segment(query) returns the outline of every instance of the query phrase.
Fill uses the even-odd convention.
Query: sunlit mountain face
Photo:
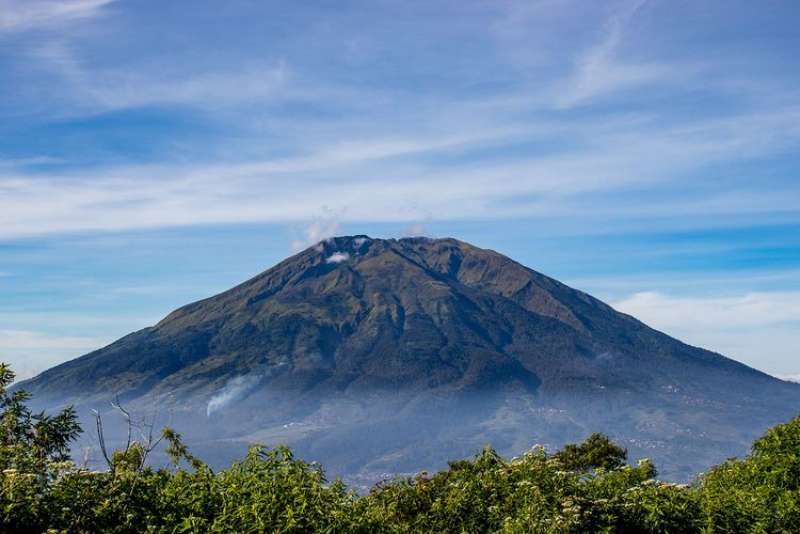
[[[683,480],[733,455],[745,453],[750,442],[769,426],[791,418],[800,406],[800,388],[708,351],[686,345],[597,300],[495,252],[453,239],[373,239],[364,235],[327,239],[226,292],[175,310],[156,325],[130,334],[106,347],[56,367],[22,384],[44,408],[74,403],[85,418],[93,407],[103,413],[115,397],[132,411],[176,427],[202,456],[223,465],[240,454],[248,443],[289,443],[305,458],[322,462],[332,474],[367,483],[390,474],[440,468],[447,459],[467,456],[489,443],[508,456],[521,453],[536,443],[553,448],[601,430],[629,449],[631,458],[651,457],[661,469],[663,478]]]

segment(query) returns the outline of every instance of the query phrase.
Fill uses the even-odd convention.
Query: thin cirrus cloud
[[[552,111],[590,103],[598,97],[618,97],[631,88],[672,79],[674,72],[692,73],[686,63],[622,59],[628,27],[648,4],[637,2],[612,11],[602,26],[600,41],[574,51],[573,69],[551,74],[539,88],[524,87],[465,99],[431,96],[424,101],[405,93],[393,96],[389,86],[342,89],[342,84],[310,79],[303,69],[282,58],[274,65],[171,73],[167,62],[154,68],[90,67],[63,40],[38,46],[38,57],[65,83],[64,87],[80,105],[71,111],[93,113],[153,106],[191,106],[224,122],[237,121],[253,129],[242,135],[245,153],[256,151],[264,135],[280,155],[265,159],[237,156],[237,146],[225,148],[223,162],[206,156],[187,164],[190,153],[179,158],[156,157],[141,165],[97,161],[81,173],[28,172],[22,167],[0,166],[0,237],[9,238],[76,231],[117,230],[216,223],[261,222],[293,222],[314,217],[324,206],[343,212],[346,220],[412,221],[434,217],[442,219],[569,216],[591,203],[591,214],[615,212],[623,225],[627,215],[663,214],[668,204],[658,190],[622,207],[613,202],[613,194],[628,189],[642,190],[667,182],[686,189],[690,199],[675,206],[683,216],[713,212],[719,215],[791,211],[798,185],[779,177],[766,189],[722,174],[701,175],[710,165],[784,156],[800,143],[800,107],[785,98],[779,107],[768,102],[709,116],[665,116],[663,108],[601,108],[589,116],[553,115]],[[304,116],[257,119],[260,113],[223,111],[226,107],[291,101],[328,110],[322,119]],[[702,81],[713,89],[715,80]]]
[[[746,115],[667,128],[646,124],[633,127],[622,124],[615,130],[604,123],[582,123],[585,142],[569,151],[505,161],[437,163],[435,158],[507,143],[524,133],[518,129],[491,129],[474,135],[453,133],[438,137],[340,141],[321,146],[307,155],[273,160],[211,165],[169,164],[119,167],[76,174],[46,175],[0,172],[0,236],[7,238],[74,231],[109,230],[209,223],[298,221],[314,215],[325,206],[343,213],[342,220],[414,221],[435,215],[442,220],[476,217],[498,217],[570,215],[589,196],[615,193],[631,187],[656,187],[664,183],[674,184],[685,175],[687,188],[711,188],[701,202],[683,200],[665,210],[669,203],[655,196],[624,206],[595,204],[591,213],[613,212],[619,215],[676,214],[687,216],[715,212],[721,215],[795,210],[796,183],[777,184],[769,190],[759,190],[749,182],[733,183],[725,190],[716,189],[712,180],[696,182],[693,174],[713,164],[745,161],[788,150],[800,144],[800,112],[792,108],[777,112]],[[308,196],[296,188],[300,182],[316,193]],[[527,137],[535,139],[541,134],[533,127]],[[533,203],[520,200],[528,194],[538,199]],[[433,159],[418,161],[423,154]]]
[[[0,32],[24,31],[97,16],[105,5],[111,4],[114,0],[29,0],[20,2],[15,0],[1,0],[0,5]]]
[[[77,239],[99,232],[185,232],[258,223],[287,228],[281,255],[344,231],[394,224],[399,230],[423,221],[428,231],[444,235],[472,227],[484,246],[501,246],[513,229],[533,241],[547,237],[703,232],[710,229],[761,228],[757,241],[800,224],[800,186],[794,172],[800,147],[800,85],[790,49],[796,38],[792,5],[764,7],[735,0],[677,4],[661,0],[444,2],[416,5],[392,1],[326,9],[302,3],[242,2],[226,6],[223,25],[218,5],[210,1],[156,3],[97,0],[0,1],[0,241],[47,244],[70,236]],[[787,347],[796,343],[791,322],[775,320],[755,325],[753,304],[786,311],[796,274],[759,292],[741,272],[723,272],[741,293],[730,297],[720,288],[709,298],[698,283],[692,286],[697,302],[671,292],[708,273],[699,267],[670,286],[652,284],[647,272],[624,272],[613,300],[659,327],[766,369],[795,373]],[[676,257],[698,265],[713,255],[718,270],[731,245],[678,237],[662,243],[663,250],[637,263],[662,272]],[[36,324],[21,324],[13,314],[31,306],[8,282],[27,277],[24,247],[0,249],[1,270],[14,272],[3,288],[8,314],[0,323],[3,330],[39,332]],[[781,242],[761,246],[762,263],[741,259],[748,269],[775,270],[797,268]],[[681,310],[701,309],[717,322],[700,331],[658,311],[659,304]],[[609,252],[582,245],[563,265],[584,264]],[[140,296],[165,282],[155,277],[129,280]],[[79,325],[67,338],[99,339],[89,325]],[[756,344],[758,338],[769,351],[755,360]],[[154,307],[142,313],[159,317],[164,310]],[[723,324],[741,324],[740,332],[730,332]],[[177,305],[185,295],[176,293],[167,302]],[[611,275],[581,272],[580,277]],[[613,253],[632,257],[626,248]]]
[[[612,14],[606,22],[606,27],[601,39],[581,53],[577,59],[574,72],[566,81],[557,102],[558,107],[566,108],[581,104],[594,98],[627,90],[646,84],[663,83],[674,83],[676,79],[683,79],[692,72],[686,65],[677,65],[673,67],[658,63],[628,63],[618,58],[626,25],[630,23],[636,12],[645,5],[645,0],[624,6]]]
[[[62,85],[59,115],[71,115],[92,114],[154,106],[174,105],[195,107],[211,111],[245,102],[262,101],[275,98],[286,98],[282,91],[291,72],[281,58],[270,62],[256,62],[208,71],[167,64],[137,68],[112,66],[90,69],[67,41],[57,40],[43,43],[30,50],[29,55],[44,70],[59,80]]]

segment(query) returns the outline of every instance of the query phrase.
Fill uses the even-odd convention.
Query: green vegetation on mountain
[[[634,455],[652,458],[665,478],[684,481],[731,456],[743,455],[752,441],[770,427],[794,416],[800,404],[800,385],[787,383],[714,353],[678,341],[584,293],[526,267],[501,254],[453,239],[373,239],[363,235],[332,238],[302,252],[228,291],[179,308],[157,323],[89,354],[55,367],[20,385],[34,394],[37,408],[50,410],[73,403],[84,424],[92,424],[89,410],[106,408],[116,395],[138,414],[154,409],[174,414],[173,423],[195,452],[214,468],[224,467],[245,452],[249,442],[286,443],[301,456],[319,459],[329,472],[366,487],[386,474],[441,470],[450,458],[468,456],[489,442],[504,456],[519,455],[535,442],[556,449],[596,431],[613,437]],[[107,438],[117,446],[126,434],[108,425]]]
[[[368,495],[358,496],[339,481],[327,482],[322,467],[296,459],[288,447],[253,447],[244,459],[217,473],[192,455],[177,433],[167,429],[162,436],[175,465],[172,469],[148,467],[143,460],[149,446],[133,442],[124,450],[109,454],[107,471],[92,471],[79,467],[68,458],[68,446],[81,431],[74,411],[67,409],[54,416],[32,413],[26,404],[27,393],[7,391],[15,375],[0,363],[0,532],[29,533],[129,533],[394,532],[621,533],[800,532],[800,418],[772,429],[754,444],[750,455],[742,460],[731,460],[698,477],[691,486],[657,481],[655,467],[646,459],[634,467],[627,464],[626,451],[599,434],[550,455],[540,446],[509,461],[488,447],[472,459],[450,462],[449,468],[431,476],[425,474],[379,483]]]

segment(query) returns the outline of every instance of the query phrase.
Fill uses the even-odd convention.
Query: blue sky
[[[0,356],[27,376],[152,323],[177,306],[224,289],[268,267],[304,245],[333,234],[454,236],[505,253],[532,267],[589,292],[671,334],[778,375],[800,374],[800,115],[800,4],[792,1],[583,1],[333,2],[57,0],[0,0]]]

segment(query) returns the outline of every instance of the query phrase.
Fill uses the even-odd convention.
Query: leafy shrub
[[[470,460],[452,461],[447,469],[428,477],[426,473],[379,483],[365,497],[348,490],[341,481],[328,482],[321,467],[295,458],[288,447],[252,447],[244,459],[217,473],[191,454],[179,435],[167,428],[162,435],[175,468],[154,469],[145,465],[147,447],[134,442],[110,455],[108,471],[83,470],[68,459],[69,445],[81,431],[72,408],[52,416],[32,414],[26,406],[27,393],[6,391],[14,376],[6,365],[0,365],[0,532],[19,533],[264,533],[268,532],[443,533],[693,533],[800,532],[800,418],[772,429],[754,443],[751,455],[742,460],[729,460],[698,479],[692,486],[656,481],[656,469],[647,459],[628,466],[626,451],[599,433],[550,455],[540,446],[508,461],[488,447]]]
[[[702,499],[707,530],[714,532],[800,532],[800,416],[787,424],[774,427],[754,443],[751,454],[743,460],[731,459],[702,477]]]

